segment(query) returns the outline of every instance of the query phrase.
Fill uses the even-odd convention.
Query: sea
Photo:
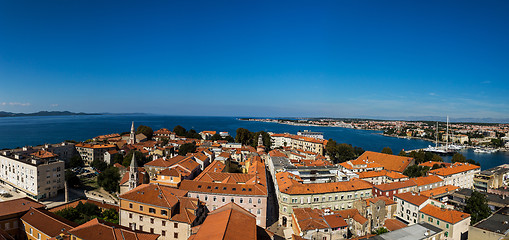
[[[385,147],[390,147],[395,154],[402,150],[422,149],[435,143],[423,140],[390,137],[380,135],[380,131],[363,130],[334,127],[300,126],[289,125],[267,122],[243,121],[236,117],[175,116],[137,114],[131,115],[90,115],[68,116],[41,116],[19,117],[6,117],[0,118],[0,149],[5,149],[39,145],[47,143],[57,143],[67,140],[83,141],[101,135],[126,132],[130,131],[131,121],[135,121],[135,127],[142,125],[150,126],[154,131],[164,127],[172,130],[175,126],[180,125],[187,129],[193,129],[199,132],[205,130],[228,132],[233,136],[238,128],[245,128],[253,132],[262,131],[278,133],[290,133],[295,134],[299,131],[308,130],[324,133],[324,139],[332,139],[339,143],[346,143],[363,148],[365,150],[380,152]],[[509,163],[509,152],[499,152],[490,154],[474,153],[472,149],[460,151],[468,159],[472,159],[481,163],[482,169],[488,169],[502,164]],[[450,162],[451,157],[444,157],[445,161]]]

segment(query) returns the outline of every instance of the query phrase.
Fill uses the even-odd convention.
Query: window
[[[441,224],[440,223],[440,222],[437,218],[437,225]]]
[[[132,218],[133,217],[132,213],[129,213],[129,218]]]
[[[156,211],[154,208],[153,208],[149,208],[149,213],[154,213],[155,215]]]
[[[424,218],[424,214],[421,214],[421,218]]]
[[[166,225],[166,221],[162,221],[162,226],[165,226]]]
[[[449,224],[446,224],[446,228],[449,228]]]
[[[155,223],[154,222],[154,218],[151,218],[150,221],[151,224]]]
[[[214,202],[218,199],[214,196],[213,199]]]
[[[261,210],[259,209],[257,209],[257,214],[260,215],[261,214]]]
[[[162,230],[161,235],[164,236],[166,235],[166,231]]]
[[[33,235],[33,229],[31,227],[29,230],[30,235]]]
[[[40,240],[41,238],[41,234],[39,233],[37,233],[37,239]]]
[[[178,238],[178,233],[174,233],[174,238]]]
[[[243,198],[240,198],[240,203],[243,203]]]
[[[222,202],[225,202],[225,197],[222,197]]]
[[[139,227],[140,232],[141,231],[143,231],[143,226],[141,224]]]
[[[167,216],[168,215],[167,210],[161,210],[161,215]]]
[[[261,204],[261,199],[258,199],[258,203]]]
[[[154,233],[154,228],[150,228],[150,233],[154,234],[152,233]]]
[[[178,228],[178,223],[174,223],[174,228]]]
[[[248,201],[250,203],[252,203],[252,199],[250,197]]]
[[[139,220],[142,221],[143,221],[143,216],[139,216]]]
[[[129,203],[129,208],[133,208],[133,204],[131,203]]]
[[[445,237],[448,237],[448,232],[445,232],[444,236],[445,234]]]
[[[141,210],[139,211],[143,211],[143,206],[140,205],[139,209]]]

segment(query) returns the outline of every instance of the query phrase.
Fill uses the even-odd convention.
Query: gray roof
[[[505,234],[509,232],[509,208],[506,207],[501,209],[491,216],[479,222],[472,227],[474,227],[478,228],[492,232],[506,235]]]
[[[414,224],[407,227],[403,228],[390,232],[376,236],[370,237],[365,240],[416,240],[425,239],[441,233],[443,230],[437,227],[427,223],[422,222],[420,223]]]
[[[488,193],[482,193],[485,194],[487,197],[488,203],[491,205],[495,204],[499,204],[504,206],[509,205],[509,198],[505,198],[502,196],[496,194]],[[467,197],[470,197],[473,191],[472,189],[463,188],[452,194],[456,196],[461,195],[463,195]]]

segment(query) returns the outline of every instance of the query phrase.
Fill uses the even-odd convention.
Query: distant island
[[[33,113],[14,113],[10,112],[0,111],[0,117],[16,117],[35,116],[60,116],[79,115],[103,115],[99,113],[85,113],[81,112],[79,113],[75,113],[68,111],[41,111]]]

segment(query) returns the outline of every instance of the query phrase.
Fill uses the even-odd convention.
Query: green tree
[[[475,191],[473,191],[471,195],[466,201],[465,212],[470,214],[471,216],[471,225],[473,225],[481,220],[486,218],[491,215],[491,210],[488,205],[488,202],[486,197],[487,196],[482,193]]]
[[[325,148],[326,152],[334,163],[341,163],[355,158],[358,157],[354,148],[352,145],[343,143],[341,144],[337,144],[337,142],[331,139],[330,138]],[[360,147],[359,149],[358,147],[357,152],[360,155],[363,151]]]
[[[231,136],[229,135],[225,137],[224,140],[225,140],[230,143],[236,142],[235,141],[235,139]]]
[[[403,173],[405,175],[411,178],[425,176],[426,174],[430,169],[431,168],[423,166],[415,165],[411,165],[413,166],[409,166]]]
[[[466,162],[466,157],[464,156],[460,153],[455,153],[452,158],[451,161],[453,163],[458,162],[462,162],[460,163]]]
[[[68,168],[72,168],[84,166],[84,163],[80,155],[78,154],[74,154],[70,159],[68,164]]]
[[[117,224],[119,223],[119,216],[118,211],[117,211],[113,209],[107,209],[101,213],[101,219],[102,219],[109,222]]]
[[[79,187],[81,186],[81,182],[79,178],[77,177],[76,173],[75,173],[69,169],[68,168],[65,172],[65,181],[67,181],[69,187]]]
[[[151,140],[153,136],[153,132],[152,128],[147,126],[141,125],[137,128],[136,134],[140,134],[140,133],[144,134],[147,138],[149,140]]]
[[[108,167],[107,169],[99,174],[97,180],[98,185],[104,188],[106,191],[111,192],[118,192],[119,190],[120,172],[119,174],[118,168],[114,167]]]
[[[162,143],[162,146],[166,146],[168,144],[169,140],[169,139],[165,137],[161,139]]]
[[[490,145],[496,148],[500,148],[504,146],[504,142],[499,138],[493,138],[495,139],[491,139]]]
[[[399,156],[405,156],[406,158],[407,155],[405,151],[403,150],[401,150],[398,155]]]
[[[98,159],[94,159],[96,160],[92,161],[91,166],[92,167],[100,171],[104,171],[108,166],[109,165],[105,162]]]
[[[236,133],[235,142],[240,143],[244,145],[250,145],[252,137],[252,133],[248,130],[244,128],[238,128],[236,131]]]
[[[174,127],[173,132],[178,136],[185,136],[187,132],[187,130],[183,127],[179,125],[178,125]]]
[[[186,143],[182,144],[179,148],[179,150],[178,154],[184,156],[188,154],[186,153],[192,153],[196,152],[196,143],[194,142],[192,143]]]
[[[202,139],[201,135],[198,133],[193,129],[192,129],[185,133],[186,138],[201,139]]]
[[[133,150],[130,151],[130,152],[126,154],[126,155],[123,159],[122,165],[126,167],[130,166],[132,158],[132,155],[135,154],[135,157],[137,161],[138,166],[142,167],[143,165],[149,161],[149,159],[145,157],[145,155],[139,151]]]
[[[223,140],[224,139],[220,136],[221,135],[217,133],[213,135],[210,140],[213,141]]]
[[[110,164],[112,165],[116,163],[123,164],[123,161],[124,159],[122,154],[117,154],[119,153],[115,154],[114,154],[111,159]]]
[[[380,235],[388,232],[387,228],[383,227],[381,227],[379,228],[374,231],[373,230],[373,234]]]
[[[389,154],[393,154],[393,153],[392,149],[388,147],[384,147],[381,152],[382,153]]]

